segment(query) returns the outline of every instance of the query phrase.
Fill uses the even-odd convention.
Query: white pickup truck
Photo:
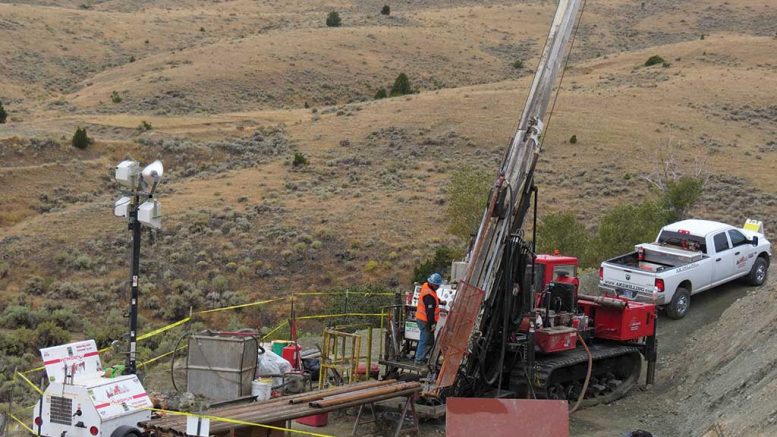
[[[766,281],[771,255],[771,245],[764,236],[761,222],[748,220],[743,229],[717,222],[702,220],[685,220],[663,227],[655,242],[637,245],[634,252],[605,261],[600,266],[600,288],[605,291],[636,300],[656,303],[663,306],[669,318],[678,319],[684,317],[689,309],[691,295],[744,276],[751,285],[761,285]]]

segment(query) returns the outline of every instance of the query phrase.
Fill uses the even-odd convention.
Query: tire
[[[111,433],[111,437],[141,437],[142,435],[141,431],[134,427],[126,425],[122,425],[115,430]]]
[[[754,263],[748,276],[746,277],[749,284],[755,286],[759,286],[763,285],[766,280],[768,276],[768,269],[769,265],[767,261],[762,257],[758,257]]]
[[[668,317],[675,320],[683,318],[688,313],[690,306],[690,292],[686,289],[680,286],[676,291],[669,305],[666,306],[666,313]]]

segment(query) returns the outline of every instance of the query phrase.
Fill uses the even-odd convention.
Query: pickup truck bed
[[[688,310],[691,295],[735,279],[747,277],[749,282],[760,286],[765,280],[771,257],[771,246],[762,233],[744,228],[737,228],[721,223],[702,220],[687,220],[663,227],[655,242],[636,245],[634,251],[603,262],[600,271],[600,288],[630,299],[650,302],[666,306],[668,315],[673,318],[682,318]]]

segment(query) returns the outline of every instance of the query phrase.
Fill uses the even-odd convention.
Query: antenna
[[[153,197],[164,171],[161,161],[157,160],[147,166],[141,172],[139,162],[131,160],[124,160],[116,166],[115,181],[125,189],[122,196],[114,204],[114,215],[118,217],[126,217],[128,224],[128,229],[132,231],[132,241],[130,273],[130,286],[131,293],[129,311],[129,343],[125,374],[135,374],[137,369],[137,326],[139,287],[139,272],[141,233],[141,224],[157,229],[161,229],[161,208],[158,200]]]

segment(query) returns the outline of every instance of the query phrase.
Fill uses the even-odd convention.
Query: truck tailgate
[[[627,297],[632,298],[636,295],[636,292],[649,293],[653,293],[655,286],[655,281],[656,275],[653,273],[625,267],[605,262],[602,264],[603,272],[602,285],[613,288]]]

